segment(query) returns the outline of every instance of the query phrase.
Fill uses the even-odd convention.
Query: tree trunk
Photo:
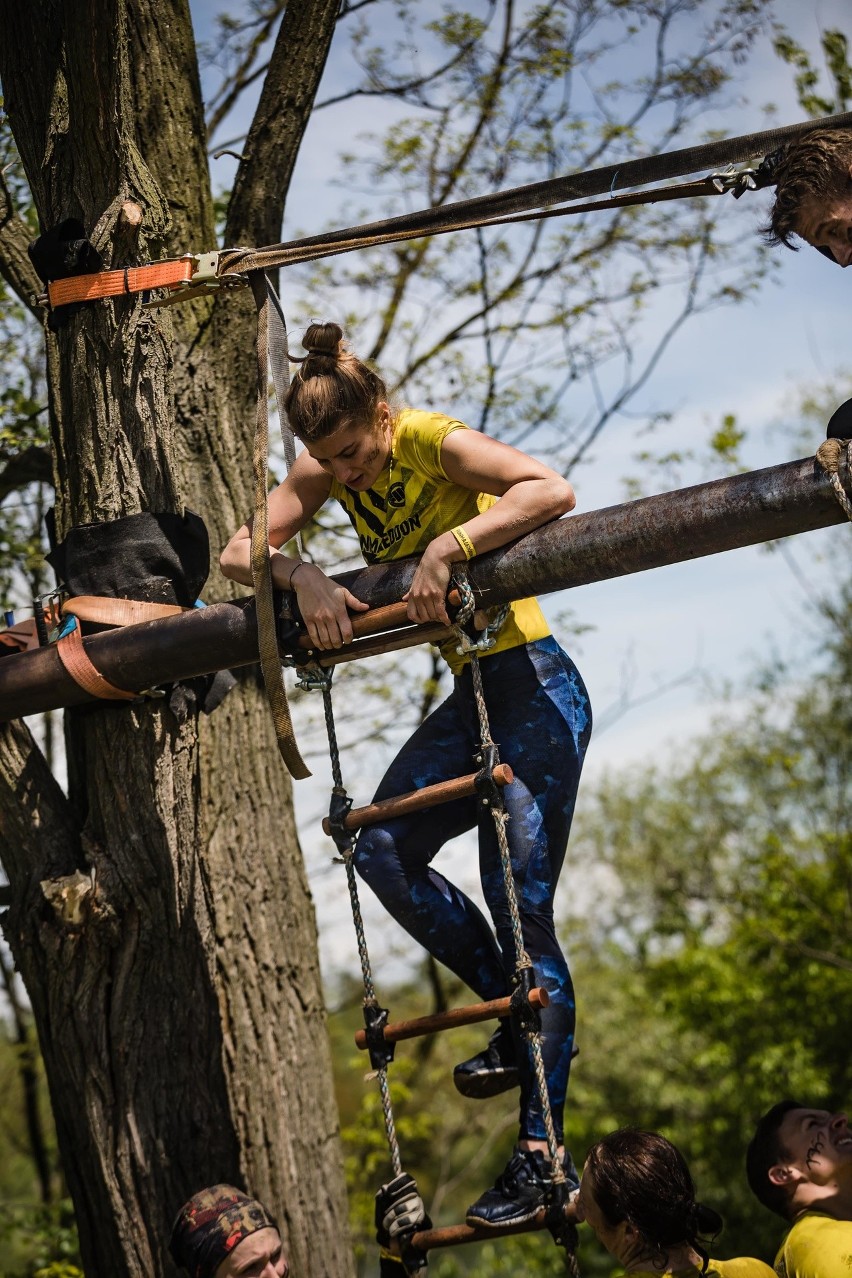
[[[64,798],[23,725],[5,727],[0,782],[4,861],[14,893],[7,933],[36,1017],[87,1272],[112,1276],[174,1273],[163,1248],[180,1202],[205,1184],[234,1180],[262,1198],[278,1216],[293,1272],[353,1273],[313,912],[293,823],[290,791],[255,680],[249,676],[211,718],[177,720],[163,702],[105,706],[66,714],[69,796]],[[90,233],[101,218],[106,255],[115,265],[214,247],[214,232],[197,66],[186,0],[32,0],[28,5],[0,2],[0,66],[7,108],[43,227],[76,215]],[[50,343],[58,531],[141,511],[198,510],[209,524],[213,554],[248,512],[248,432],[253,394],[252,316],[244,298],[224,298],[145,312],[136,298],[100,303],[75,315]],[[294,155],[330,41],[337,3],[305,0],[285,20],[278,47],[308,39],[312,69],[281,109]],[[224,596],[216,568],[205,597]],[[280,222],[285,190],[272,193]]]

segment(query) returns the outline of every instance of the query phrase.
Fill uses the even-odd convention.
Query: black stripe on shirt
[[[361,495],[350,489],[348,491],[350,499],[358,514],[368,528],[379,537],[385,536],[385,523],[372,511],[365,504],[361,499]]]

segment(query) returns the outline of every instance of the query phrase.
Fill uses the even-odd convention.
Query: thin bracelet
[[[293,590],[293,578],[300,567],[307,566],[307,561],[300,560],[292,570],[288,582],[287,590]]]
[[[468,561],[477,554],[474,544],[465,529],[461,525],[450,530],[456,541],[463,552]]]

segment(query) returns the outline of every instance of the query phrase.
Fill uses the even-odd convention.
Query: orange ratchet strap
[[[79,625],[56,643],[56,650],[66,671],[77,684],[92,696],[99,699],[118,700],[136,700],[140,694],[136,692],[118,688],[107,680],[92,663],[85,650]]]
[[[219,252],[200,254],[187,253],[181,257],[141,266],[74,276],[50,282],[42,299],[54,308],[76,303],[160,289],[182,292],[192,290],[192,295],[226,285],[238,285],[244,282],[242,277],[234,275],[220,278],[217,273]]]
[[[61,607],[62,617],[73,616],[82,621],[117,627],[139,624],[152,620],[161,619],[192,610],[182,606],[99,596],[89,596],[81,595],[66,600]]]
[[[65,601],[61,608],[62,616],[75,616],[79,620],[74,629],[57,641],[56,650],[67,672],[76,683],[92,696],[101,699],[130,701],[139,699],[144,693],[119,688],[106,679],[94,664],[85,649],[79,621],[83,620],[120,627],[171,616],[190,610],[179,606],[95,596],[78,596]]]

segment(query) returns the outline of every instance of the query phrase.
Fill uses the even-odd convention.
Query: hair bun
[[[343,331],[338,323],[310,323],[301,341],[307,353],[299,362],[301,366],[284,397],[284,406],[290,427],[296,437],[306,442],[325,439],[343,426],[352,426],[375,433],[380,423],[379,403],[387,402],[387,388],[381,377],[349,351],[343,340]]]
[[[720,1233],[724,1226],[723,1218],[716,1210],[701,1202],[695,1202],[695,1217],[699,1235],[712,1239]]]
[[[325,358],[336,360],[340,357],[343,335],[343,331],[337,323],[323,323],[321,324],[311,324],[306,331],[302,340],[302,344],[307,353],[307,358]]]

